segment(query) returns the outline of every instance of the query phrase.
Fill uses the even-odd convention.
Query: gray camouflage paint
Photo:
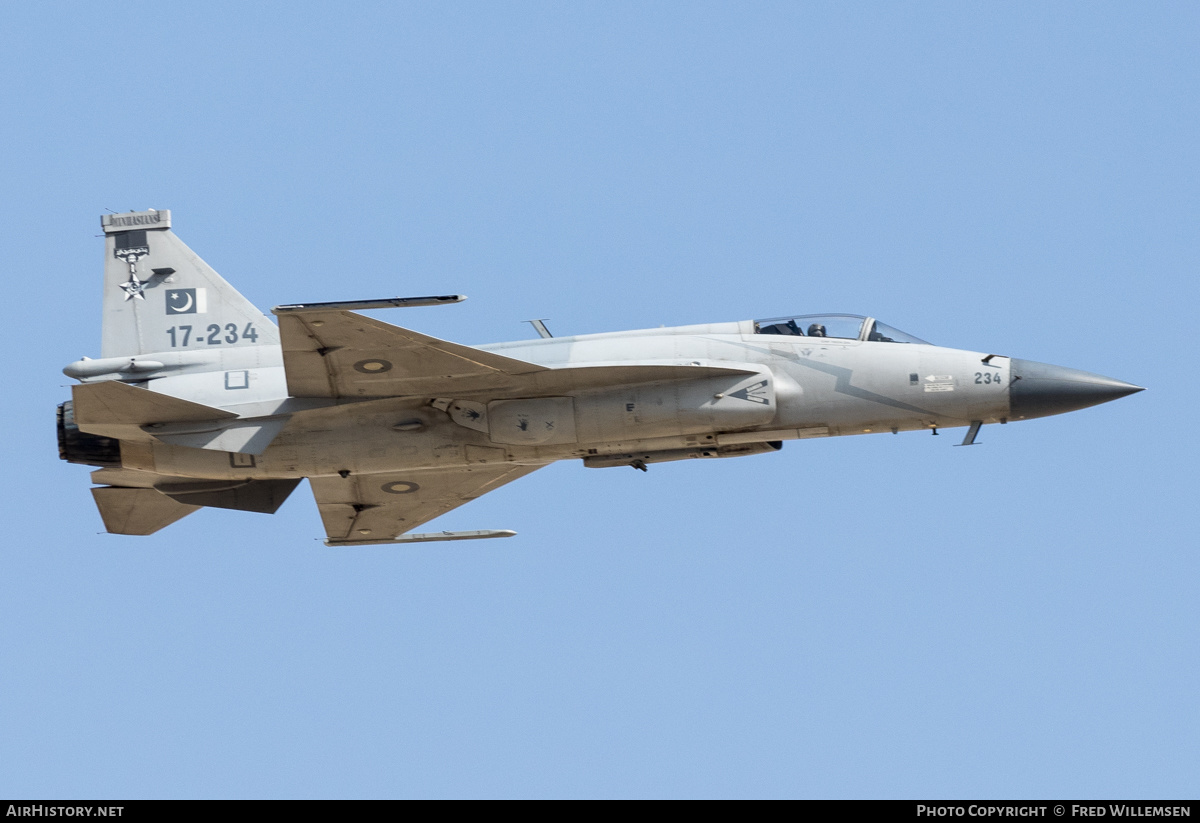
[[[443,380],[436,391],[401,397],[291,397],[279,329],[173,234],[168,210],[103,217],[106,240],[102,358],[74,362],[63,371],[76,379],[76,418],[92,384],[117,381],[237,416],[207,423],[180,412],[167,420],[126,425],[110,397],[107,423],[80,421],[80,430],[121,438],[121,466],[94,472],[95,482],[126,489],[154,487],[180,501],[218,499],[206,488],[186,498],[188,481],[294,480],[303,477],[379,477],[378,490],[398,498],[416,482],[395,478],[397,471],[436,471],[451,477],[487,466],[527,467],[512,477],[557,460],[584,459],[586,465],[636,465],[659,460],[730,456],[774,450],[781,440],[1001,423],[1082,408],[1141,390],[1131,384],[1045,364],[925,344],[758,334],[752,321],[526,340],[477,347],[482,351],[550,369],[628,367],[628,383],[594,385],[585,370],[547,396],[515,396],[504,388],[462,391],[463,382]],[[368,354],[353,364],[359,393],[375,380],[394,379],[392,361]],[[150,496],[130,492],[122,498],[124,517]],[[638,379],[649,366],[670,367],[671,379]],[[350,506],[347,534],[367,506],[345,502],[330,505]],[[420,306],[462,298],[427,298]],[[447,509],[464,502],[449,493]],[[322,506],[331,539],[336,531]],[[304,312],[292,305],[276,312]]]

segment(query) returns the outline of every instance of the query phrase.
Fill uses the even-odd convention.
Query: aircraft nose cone
[[[1117,399],[1143,390],[1142,387],[1114,379],[1069,368],[1013,358],[1011,362],[1010,399],[1010,411],[1013,419],[1026,419],[1052,415],[1080,409]]]

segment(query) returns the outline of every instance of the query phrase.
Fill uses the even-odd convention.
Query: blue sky
[[[1197,244],[1200,10],[1192,3],[565,3],[49,4],[8,8],[0,57],[9,374],[0,587],[0,797],[751,797],[1195,797],[1200,754],[1194,374]],[[960,431],[789,442],[780,454],[628,470],[556,464],[444,517],[438,528],[516,528],[512,541],[327,550],[315,505],[303,486],[274,517],[207,509],[149,538],[102,535],[85,469],[56,459],[53,408],[69,395],[62,365],[98,351],[102,211],[170,207],[178,234],[256,304],[462,292],[468,303],[380,316],[468,345],[532,336],[520,320],[542,317],[558,335],[829,311],[867,313],[932,342],[1086,369],[1149,387],[1132,398],[1056,418],[983,429],[980,448],[952,449]]]

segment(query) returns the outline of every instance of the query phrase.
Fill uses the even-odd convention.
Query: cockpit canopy
[[[927,344],[927,342],[871,318],[857,315],[841,314],[807,315],[756,320],[755,329],[758,334],[821,338],[835,338],[876,342]]]

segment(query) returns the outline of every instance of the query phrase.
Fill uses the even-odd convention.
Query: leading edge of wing
[[[539,394],[665,380],[678,380],[753,372],[734,365],[609,362],[548,367],[443,340],[346,311],[308,311],[295,314],[279,313],[284,362],[289,392],[292,396],[358,399],[411,396],[472,396],[478,393],[493,397]]]

